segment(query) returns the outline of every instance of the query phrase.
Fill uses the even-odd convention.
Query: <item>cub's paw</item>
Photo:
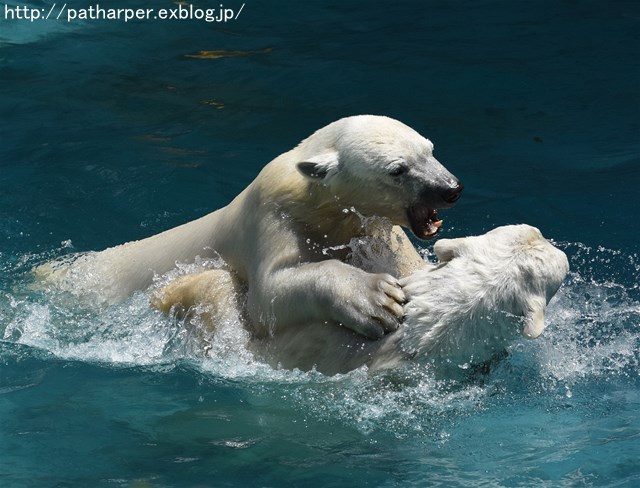
[[[152,296],[151,302],[152,306],[165,313],[169,313],[174,307],[176,311],[184,311],[198,305],[212,305],[219,307],[231,302],[237,289],[237,284],[230,272],[222,269],[215,269],[182,276],[171,282]]]
[[[166,314],[170,313],[173,306],[178,311],[183,312],[196,304],[198,298],[200,275],[186,275],[178,278],[161,289],[154,292],[151,298],[151,305],[155,308]]]

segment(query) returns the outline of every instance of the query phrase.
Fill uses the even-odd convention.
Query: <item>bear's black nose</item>
[[[442,197],[445,202],[449,204],[453,204],[458,201],[461,196],[464,186],[461,182],[458,181],[455,186],[448,189],[442,193]]]

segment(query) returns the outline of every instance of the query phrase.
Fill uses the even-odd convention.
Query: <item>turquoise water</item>
[[[0,487],[383,486],[640,486],[640,308],[637,187],[640,182],[640,4],[630,1],[493,1],[308,2],[248,1],[236,19],[224,23],[151,19],[134,21],[9,19],[3,4],[0,19]],[[125,303],[99,310],[70,305],[66,298],[29,289],[31,266],[71,252],[93,250],[158,233],[224,205],[251,181],[261,166],[331,120],[358,113],[386,114],[404,121],[434,141],[438,159],[466,184],[465,195],[454,209],[444,212],[446,237],[477,234],[502,224],[525,222],[537,226],[569,255],[572,271],[548,310],[548,328],[539,340],[512,344],[510,355],[486,374],[463,381],[437,381],[418,367],[369,377],[364,370],[337,377],[273,369],[252,358],[235,334],[217,336],[208,355],[197,348],[188,328],[149,310],[147,292],[140,292]],[[137,1],[108,7],[178,8],[172,2]],[[8,2],[50,11],[53,2]],[[92,2],[76,1],[72,8],[89,7]],[[224,4],[237,13],[243,3]]]

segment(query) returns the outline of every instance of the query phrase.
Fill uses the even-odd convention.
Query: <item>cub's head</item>
[[[456,239],[442,239],[435,244],[434,250],[440,261],[440,265],[419,270],[403,280],[404,291],[409,300],[405,307],[404,332],[402,338],[402,349],[416,356],[453,365],[470,364],[481,364],[502,352],[519,334],[532,339],[539,336],[545,328],[544,320],[546,305],[560,287],[569,269],[566,255],[546,240],[536,228],[526,225],[511,225],[497,228],[483,235]]]
[[[364,216],[376,216],[389,218],[394,224],[409,227],[418,238],[427,239],[436,236],[442,224],[437,215],[437,209],[452,207],[461,196],[464,185],[433,157],[433,144],[408,126],[387,117],[365,115],[345,118],[331,124],[313,134],[298,147],[299,160],[296,168],[311,182],[322,185],[329,189],[330,195],[345,207],[353,207]]]
[[[453,239],[443,239],[435,244],[434,250],[439,260],[445,263],[455,263],[469,274],[470,278],[481,285],[486,303],[483,306],[525,318],[523,332],[526,337],[537,338],[545,328],[544,319],[545,307],[560,287],[570,268],[566,255],[546,240],[538,229],[528,225],[523,224],[498,227],[481,236]]]

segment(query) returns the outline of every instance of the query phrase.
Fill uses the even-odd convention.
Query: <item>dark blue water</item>
[[[398,1],[289,1],[247,1],[238,19],[223,24],[200,21],[124,21],[7,20],[3,4],[0,21],[0,487],[379,486],[640,486],[640,261],[637,188],[640,183],[640,3],[632,1]],[[364,370],[337,377],[272,369],[253,358],[242,346],[242,336],[219,337],[208,356],[196,348],[187,328],[148,309],[148,293],[139,293],[123,304],[98,311],[66,306],[64,299],[29,289],[30,267],[67,252],[98,249],[157,233],[223,206],[252,180],[261,166],[331,120],[358,113],[386,114],[404,121],[434,141],[438,159],[466,183],[465,195],[455,209],[444,212],[447,237],[477,234],[503,224],[524,222],[537,226],[570,256],[572,272],[548,310],[548,328],[538,341],[513,344],[510,355],[487,374],[465,382],[437,381],[419,368],[370,377]],[[176,8],[172,2],[137,1],[104,7]],[[51,9],[53,2],[14,2],[8,4]],[[72,8],[90,7],[91,2],[75,1]],[[242,2],[223,5],[237,12]]]

